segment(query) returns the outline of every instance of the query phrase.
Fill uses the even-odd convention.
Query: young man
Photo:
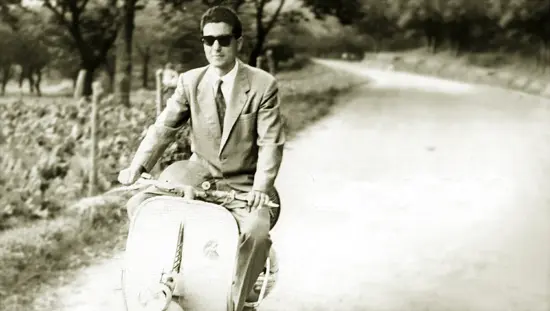
[[[191,125],[192,155],[189,161],[196,161],[207,168],[211,175],[233,189],[248,194],[248,208],[231,210],[241,231],[241,240],[237,266],[237,279],[234,285],[235,311],[243,310],[243,306],[265,264],[272,243],[269,234],[270,218],[269,207],[262,208],[274,191],[274,182],[278,174],[283,154],[285,135],[281,116],[277,82],[273,76],[266,72],[243,63],[236,57],[243,43],[241,22],[235,12],[225,7],[213,7],[202,16],[201,24],[204,53],[210,65],[187,71],[179,76],[175,92],[167,101],[167,106],[149,129],[146,136],[140,145],[129,168],[122,171],[119,176],[119,181],[124,184],[134,183],[142,172],[151,170],[165,149],[173,140],[177,131],[188,121]],[[128,201],[128,211],[131,218],[132,210],[148,195],[138,194]]]

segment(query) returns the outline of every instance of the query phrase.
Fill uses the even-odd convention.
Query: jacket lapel
[[[247,94],[250,89],[250,84],[248,78],[247,70],[244,64],[238,59],[239,64],[238,71],[236,76],[233,90],[230,103],[227,109],[225,118],[219,153],[221,155],[230,134],[247,100],[248,95]]]
[[[221,129],[218,118],[217,109],[215,102],[214,94],[211,85],[208,80],[208,78],[203,72],[203,76],[198,85],[197,90],[197,100],[199,108],[204,116],[208,125],[208,127],[214,138],[219,140],[221,136]]]

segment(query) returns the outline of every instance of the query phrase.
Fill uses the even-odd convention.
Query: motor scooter
[[[231,191],[215,189],[210,181],[202,181],[199,189],[193,187],[194,199],[186,198],[185,194],[191,185],[177,181],[177,175],[168,168],[156,179],[145,172],[135,184],[151,186],[162,193],[145,200],[138,206],[130,222],[122,274],[122,290],[127,311],[234,311],[234,303],[232,297],[232,286],[235,275],[239,242],[239,232],[237,223],[225,204],[234,200],[246,201],[246,195]],[[253,291],[245,304],[245,310],[258,310],[262,302],[273,290],[276,284],[278,268],[276,252],[272,245],[264,270],[257,280]],[[279,205],[270,201],[265,208],[270,208],[272,213],[271,229],[276,224],[280,211]]]

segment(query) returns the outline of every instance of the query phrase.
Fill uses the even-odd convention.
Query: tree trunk
[[[149,88],[148,87],[149,69],[150,57],[151,59],[150,52],[150,48],[146,47],[144,53],[142,57],[142,87],[145,89]]]
[[[257,64],[257,60],[260,55],[261,55],[261,51],[256,47],[255,46],[251,53],[249,57],[249,65],[254,66],[258,65]]]
[[[34,86],[37,93],[37,96],[41,97],[42,93],[41,94],[41,89],[40,87],[42,79],[42,69],[36,69],[35,73],[36,75],[36,79],[34,82]]]
[[[86,71],[84,78],[83,93],[82,95],[87,97],[92,95],[92,89],[93,77],[94,73],[98,66],[90,64],[91,65],[86,66],[85,64],[84,68]]]
[[[78,96],[88,97],[92,95],[92,85],[94,77],[94,74],[100,66],[100,62],[93,60],[87,60],[82,62],[80,67],[79,74],[81,69],[85,71],[83,81],[82,89],[81,94],[78,94]],[[79,86],[79,75],[77,76],[75,84],[75,91]]]
[[[251,52],[250,56],[249,57],[249,65],[254,66],[256,66],[258,56],[261,56],[263,47],[266,37],[261,30],[258,30],[254,47]]]
[[[122,18],[122,28],[118,35],[116,46],[115,83],[115,99],[118,103],[128,107],[130,106],[130,96],[132,72],[132,40],[134,27],[135,5],[136,0],[125,0]]]
[[[104,66],[103,66],[108,77],[108,81],[109,82],[104,85],[105,89],[105,93],[112,93],[114,89],[115,85],[115,73],[116,59],[112,58],[110,59],[105,60]]]
[[[2,73],[1,94],[2,96],[5,95],[6,87],[8,82],[11,77],[11,65],[4,65],[6,66],[2,66]]]

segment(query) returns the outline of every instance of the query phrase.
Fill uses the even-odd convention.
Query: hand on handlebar
[[[121,184],[125,185],[129,185],[133,184],[139,179],[141,174],[144,172],[144,168],[140,166],[136,168],[135,167],[131,167],[124,169],[120,172],[118,176],[118,180]]]
[[[255,191],[253,190],[247,194],[247,203],[251,210],[252,211],[258,209],[267,204],[270,200],[269,196],[265,193],[260,191]]]

